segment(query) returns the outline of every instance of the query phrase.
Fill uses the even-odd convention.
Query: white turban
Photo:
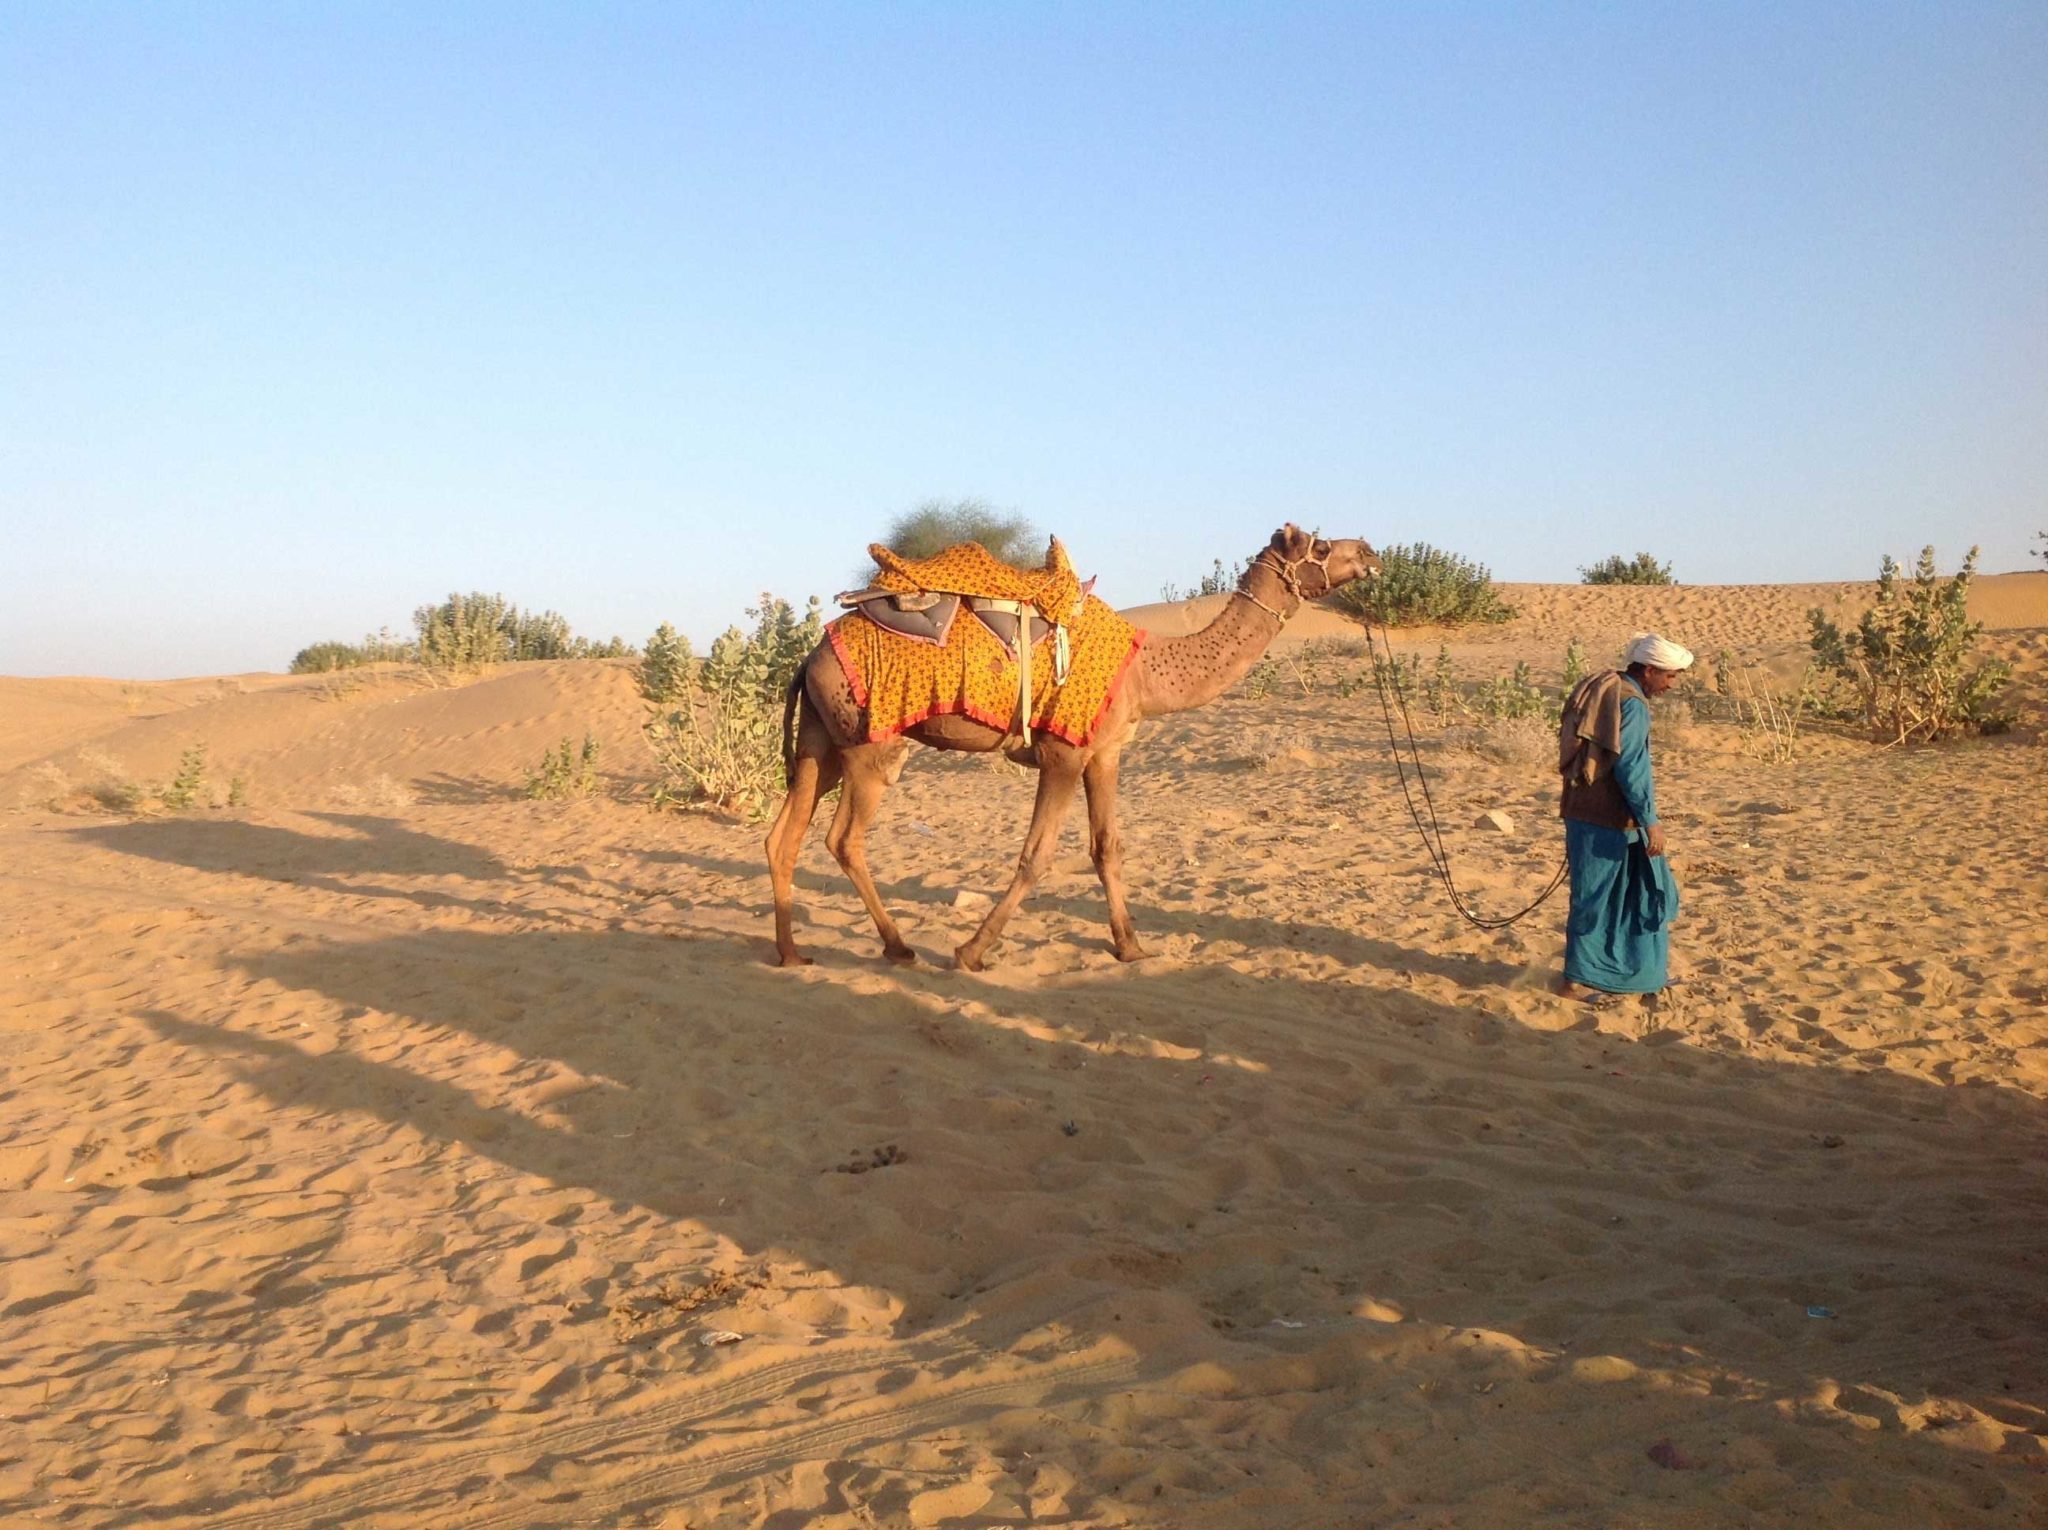
[[[1625,658],[1629,664],[1640,664],[1666,670],[1681,671],[1693,665],[1694,656],[1691,651],[1656,634],[1644,632],[1634,635],[1629,642]]]

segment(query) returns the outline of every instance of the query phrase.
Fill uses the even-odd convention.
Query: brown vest
[[[1588,742],[1586,747],[1593,752],[1596,762],[1594,777],[1588,784],[1578,785],[1566,776],[1561,789],[1560,817],[1626,831],[1638,827],[1613,776],[1614,758]]]

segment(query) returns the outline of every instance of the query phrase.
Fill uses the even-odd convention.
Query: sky
[[[156,677],[282,669],[308,643],[357,639],[455,591],[484,590],[637,644],[665,620],[703,644],[765,590],[797,601],[843,589],[892,518],[928,499],[979,498],[1059,537],[1113,605],[1139,605],[1254,551],[1278,524],[1455,550],[1509,581],[1567,581],[1607,554],[1650,551],[1687,584],[1857,579],[1931,541],[1948,568],[1975,542],[1987,572],[2037,567],[2048,480],[2048,6],[2017,4],[1374,5],[1201,4],[12,3],[0,9],[0,674]]]

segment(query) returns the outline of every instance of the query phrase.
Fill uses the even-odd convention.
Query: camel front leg
[[[795,762],[790,787],[767,835],[766,846],[774,905],[777,964],[785,967],[811,964],[809,959],[798,954],[793,937],[793,894],[795,870],[804,838],[819,801],[839,779],[840,767],[836,753],[823,758],[800,755]]]
[[[891,756],[871,748],[849,753],[845,759],[841,798],[827,835],[827,846],[856,887],[882,939],[886,958],[893,962],[908,964],[917,959],[881,900],[865,857],[865,837],[893,775],[892,765],[900,768],[901,747]]]
[[[963,970],[980,971],[987,952],[1000,936],[1002,928],[1049,866],[1061,828],[1079,782],[1079,769],[1062,761],[1056,765],[1042,764],[1032,819],[1012,884],[972,937],[955,951],[956,965]]]
[[[1123,845],[1118,822],[1118,779],[1120,751],[1095,754],[1083,775],[1089,815],[1091,856],[1107,900],[1112,941],[1117,960],[1127,962],[1141,960],[1152,954],[1140,944],[1128,911],[1123,874]]]

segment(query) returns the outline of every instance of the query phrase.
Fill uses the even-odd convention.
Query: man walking
[[[1679,893],[1665,857],[1665,835],[1657,814],[1649,746],[1649,700],[1663,694],[1695,660],[1689,649],[1647,632],[1630,639],[1625,670],[1605,670],[1584,678],[1565,701],[1560,728],[1561,813],[1565,826],[1570,892],[1561,994],[1607,1008],[1628,995],[1654,996],[1666,985],[1670,926],[1679,908]]]

